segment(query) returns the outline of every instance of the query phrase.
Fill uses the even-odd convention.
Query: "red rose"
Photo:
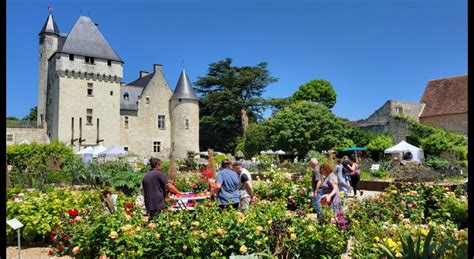
[[[413,204],[411,203],[407,205],[408,208],[412,208],[413,206]]]
[[[65,241],[70,241],[70,239],[71,239],[69,235],[67,235],[65,239],[67,240]]]
[[[62,245],[58,245],[57,249],[59,250],[57,251],[62,251],[63,250],[63,246]]]
[[[133,211],[129,210],[128,210],[125,212],[129,215],[132,215],[133,213]]]
[[[76,209],[72,209],[74,210],[68,210],[68,214],[72,217],[76,217],[78,214],[78,210]]]
[[[53,250],[49,250],[48,254],[50,255],[48,256],[53,256]]]
[[[105,190],[102,192],[104,197],[107,197],[110,193],[111,195],[111,192],[107,190]]]
[[[194,183],[192,183],[191,187],[194,188],[196,187],[196,184]]]
[[[125,209],[129,209],[133,208],[133,203],[128,202],[128,204],[127,202],[124,206]]]

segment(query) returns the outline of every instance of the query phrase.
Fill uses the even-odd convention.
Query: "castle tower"
[[[194,90],[185,70],[183,69],[172,97],[170,101],[170,108],[172,128],[172,144],[171,148],[174,153],[175,158],[178,159],[187,157],[187,152],[190,151],[199,152],[199,99]]]
[[[57,51],[58,47],[58,42],[60,34],[59,29],[57,25],[54,20],[53,15],[50,13],[42,29],[39,34],[39,72],[38,95],[38,101],[37,122],[37,126],[43,126],[46,116],[46,100],[47,96],[48,74],[48,61],[51,56]]]

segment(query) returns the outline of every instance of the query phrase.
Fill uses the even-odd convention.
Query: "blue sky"
[[[184,62],[188,74],[192,82],[207,72],[209,64],[226,57],[232,57],[235,65],[255,65],[263,61],[268,62],[270,71],[279,81],[267,87],[264,97],[287,97],[297,90],[299,86],[313,79],[325,79],[331,82],[337,94],[337,103],[333,109],[336,115],[353,120],[366,118],[388,100],[419,101],[428,80],[467,73],[467,0],[360,0],[356,1],[342,0],[321,1],[315,0],[292,1],[264,0],[200,0],[131,1],[53,0],[7,0],[7,116],[24,117],[37,102],[38,68],[38,34],[48,15],[48,3],[52,3],[55,20],[62,32],[69,32],[80,15],[88,15],[98,24],[101,32],[124,61],[124,82],[131,82],[137,78],[140,70],[152,71],[154,63],[163,64],[165,76],[170,87],[174,89]]]

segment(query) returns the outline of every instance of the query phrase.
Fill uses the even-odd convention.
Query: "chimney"
[[[96,24],[94,25],[98,27],[100,25],[98,23],[94,23]]]
[[[144,78],[143,77],[148,75],[150,73],[146,71],[140,71],[140,78]]]
[[[162,67],[162,65],[160,64],[154,64],[154,73],[158,72],[159,70],[161,73]]]

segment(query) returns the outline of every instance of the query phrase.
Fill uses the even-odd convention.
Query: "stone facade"
[[[424,117],[420,118],[421,121],[427,124],[437,127],[452,131],[459,134],[467,135],[468,131],[468,113],[449,114],[436,116]]]
[[[50,142],[50,141],[44,129],[40,128],[6,128],[6,142],[7,146],[12,144],[29,143],[35,142],[41,144],[46,144]]]
[[[404,120],[395,119],[397,115],[417,121],[423,109],[423,105],[418,103],[397,101],[398,100],[388,100],[385,104],[366,119],[357,121],[355,124],[360,128],[370,130],[374,132],[391,134],[394,139],[395,143],[405,140],[409,134],[408,127],[408,123]]]
[[[111,47],[89,17],[81,16],[69,34],[60,33],[51,13],[40,33],[40,63],[39,67],[38,126],[44,126],[47,135],[51,139],[59,140],[69,144],[76,152],[88,146],[102,145],[106,147],[119,145],[129,152],[145,157],[152,156],[167,160],[174,146],[176,158],[185,158],[188,151],[199,152],[199,101],[193,90],[188,78],[183,70],[174,94],[170,88],[162,72],[162,65],[155,64],[153,73],[140,71],[140,78],[128,84],[121,83],[123,76],[123,62]]]

